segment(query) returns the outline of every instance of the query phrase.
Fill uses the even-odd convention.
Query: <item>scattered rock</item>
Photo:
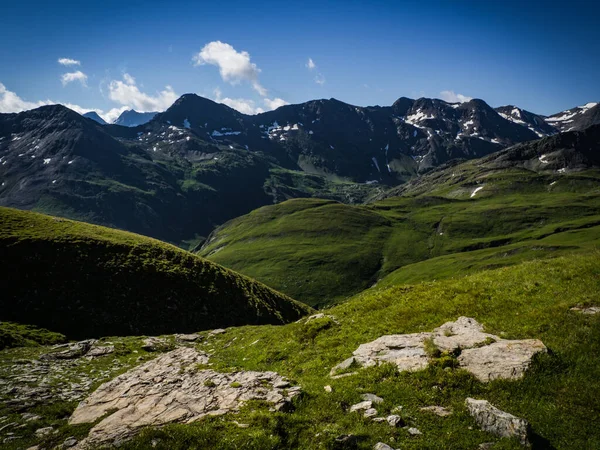
[[[332,387],[330,385],[326,385],[325,387],[324,385],[324,390],[329,393],[333,392],[332,391]]]
[[[404,422],[402,418],[398,415],[388,415],[386,419],[387,422],[390,426],[395,427],[403,426]]]
[[[227,331],[224,329],[215,329],[209,332],[210,337],[211,336],[213,336],[225,333]]]
[[[169,346],[167,341],[165,339],[156,337],[151,337],[144,339],[143,344],[141,348],[144,350],[151,352],[166,350]]]
[[[575,311],[584,314],[593,315],[599,313],[600,313],[600,306],[593,306],[589,307],[575,307],[569,308],[573,311]]]
[[[29,413],[25,413],[21,414],[22,419],[26,421],[27,422],[33,421],[41,419],[41,416],[35,414]]]
[[[367,418],[371,418],[376,416],[377,414],[377,410],[374,408],[369,408],[364,411],[364,417]]]
[[[534,355],[548,350],[540,340],[505,340],[494,335],[483,332],[483,326],[472,318],[460,317],[454,322],[448,322],[430,332],[396,335],[386,335],[366,344],[361,344],[351,357],[331,369],[330,375],[333,377],[355,365],[367,367],[386,362],[396,364],[400,371],[412,371],[424,369],[429,363],[431,359],[426,350],[426,345],[432,345],[441,351],[452,352],[462,350],[458,361],[460,366],[472,373],[481,381],[487,381],[498,378],[516,379],[521,377],[529,366]]]
[[[35,431],[36,436],[38,437],[45,436],[49,434],[54,430],[53,427],[43,427],[45,428],[40,428]]]
[[[483,443],[479,444],[478,449],[481,450],[488,450],[492,449],[495,445],[495,442],[485,442],[487,443]]]
[[[459,365],[475,375],[481,382],[487,382],[496,379],[517,379],[521,378],[529,367],[531,363],[533,356],[539,353],[548,351],[541,341],[533,339],[527,340],[503,340],[478,348],[464,349],[458,359]]]
[[[70,437],[66,439],[63,444],[62,443],[63,448],[69,448],[73,447],[78,443],[77,439],[73,437]]]
[[[471,398],[466,398],[466,405],[469,412],[474,418],[476,422],[483,430],[501,437],[516,437],[523,445],[529,446],[528,436],[529,432],[529,425],[527,421],[500,410],[492,405],[487,400],[478,400]]]
[[[92,346],[97,340],[91,339],[73,343],[56,345],[53,349],[57,350],[50,353],[44,354],[40,356],[40,360],[52,360],[71,359],[78,358],[84,355],[89,351]]]
[[[291,399],[300,393],[300,388],[278,389],[273,386],[286,380],[274,372],[259,372],[245,371],[229,373],[220,373],[210,369],[198,371],[198,364],[208,364],[208,356],[189,347],[180,347],[129,371],[102,385],[77,407],[69,420],[70,424],[91,423],[109,414],[92,428],[87,438],[77,444],[77,449],[89,446],[118,445],[135,434],[144,426],[160,426],[172,422],[189,423],[210,415],[219,415],[237,411],[243,402],[254,399],[266,401],[275,405],[276,410],[284,410],[289,406]]]
[[[372,401],[364,401],[359,403],[355,404],[350,407],[349,412],[353,412],[362,410],[366,410],[372,408]]]
[[[355,435],[349,434],[351,435],[342,435],[336,438],[334,442],[333,449],[336,450],[351,450],[357,448],[358,441]]]
[[[87,357],[97,357],[102,356],[113,353],[114,351],[114,346],[95,346],[95,345],[91,347],[91,349],[84,355]]]
[[[179,334],[175,336],[178,341],[185,342],[195,342],[199,340],[201,336],[197,334]]]
[[[314,320],[320,319],[327,318],[331,320],[337,324],[339,324],[339,323],[336,317],[332,315],[328,315],[323,313],[319,313],[310,316],[303,320],[307,323]],[[302,321],[303,319],[299,320]]]
[[[438,416],[442,417],[446,417],[452,414],[452,410],[439,406],[427,406],[429,407],[424,407],[420,408],[421,411],[430,412]]]
[[[381,423],[386,421],[386,418],[382,417],[376,417],[372,419],[372,421],[377,423]]]
[[[373,450],[394,450],[392,447],[384,443],[380,442],[379,442],[374,445]]]
[[[232,421],[232,423],[233,423],[240,428],[248,428],[250,424],[240,423],[236,421]]]
[[[413,436],[422,435],[422,433],[417,428],[411,427],[407,429],[408,433]]]
[[[365,393],[367,394],[362,394],[361,397],[364,401],[370,401],[374,403],[379,404],[383,402],[385,400],[382,398],[377,396],[377,395],[369,393]]]

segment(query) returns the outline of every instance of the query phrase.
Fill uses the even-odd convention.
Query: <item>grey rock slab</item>
[[[600,313],[600,306],[592,306],[590,307],[572,307],[571,310],[574,311],[578,312],[582,314],[592,315]]]
[[[467,398],[465,403],[468,410],[482,430],[501,437],[505,437],[509,438],[516,437],[522,445],[529,446],[530,444],[528,439],[529,431],[529,425],[527,421],[499,409],[495,407],[485,400],[479,400],[471,398]]]
[[[426,368],[431,360],[425,349],[427,342],[432,342],[439,350],[451,352],[460,349],[459,365],[473,374],[481,381],[486,382],[497,378],[512,379],[519,379],[529,366],[534,355],[540,352],[545,352],[546,348],[542,342],[534,339],[509,341],[483,331],[483,326],[474,319],[460,316],[456,321],[445,323],[431,332],[426,332],[398,335],[388,335],[382,336],[368,343],[362,344],[354,351],[353,355],[331,369],[330,374],[332,378],[347,376],[344,372],[356,365],[363,367],[373,366],[382,363],[394,363],[400,371],[414,371]]]
[[[368,393],[364,393],[366,394],[362,394],[361,397],[364,401],[370,401],[374,403],[379,404],[383,402],[385,400],[384,399],[374,394]]]
[[[422,435],[422,432],[416,428],[415,427],[411,427],[407,429],[407,432],[411,435],[415,436],[420,435]]]
[[[377,414],[377,410],[374,408],[369,408],[364,411],[364,417],[367,418],[371,418],[376,416]]]
[[[195,342],[199,340],[201,336],[197,334],[179,334],[175,336],[178,341],[187,342]]]
[[[90,349],[85,355],[87,357],[97,357],[106,355],[110,354],[114,352],[114,347],[113,345],[107,346],[97,346],[93,345]]]
[[[76,408],[69,420],[70,424],[91,423],[107,415],[91,429],[87,438],[77,444],[77,449],[89,446],[117,446],[134,435],[144,426],[159,426],[171,423],[189,423],[210,415],[219,415],[238,411],[241,405],[248,400],[263,400],[282,409],[300,392],[300,388],[280,389],[273,387],[285,379],[274,372],[263,372],[245,371],[229,373],[222,373],[209,369],[200,371],[197,365],[209,363],[208,356],[189,347],[180,347],[145,363],[103,384]]]
[[[394,448],[384,443],[380,442],[379,442],[374,445],[373,450],[394,450]]]
[[[39,359],[50,361],[54,360],[71,359],[78,358],[84,355],[89,351],[92,346],[97,340],[90,339],[74,343],[67,344],[63,344],[53,347],[57,350],[62,349],[62,350],[49,353],[41,355]]]
[[[163,350],[168,347],[168,342],[166,339],[155,337],[149,337],[143,340],[143,344],[141,348],[144,350],[151,352]]]
[[[530,339],[526,340],[502,340],[486,346],[463,350],[458,359],[459,365],[475,375],[477,379],[483,382],[487,382],[496,379],[517,379],[521,378],[529,367],[534,356],[539,353],[543,353],[547,352],[547,347],[539,340]]]
[[[402,426],[404,422],[402,418],[398,415],[391,415],[387,416],[386,420],[389,425],[393,427],[397,427]]]
[[[45,428],[40,428],[35,431],[36,436],[38,436],[38,437],[47,435],[53,432],[53,427],[43,427]]]
[[[372,408],[372,401],[364,401],[353,405],[350,407],[349,412],[354,412],[362,410],[366,410]]]

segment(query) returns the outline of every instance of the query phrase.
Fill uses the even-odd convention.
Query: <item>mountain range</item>
[[[245,115],[227,106],[193,94],[185,94],[168,109],[139,126],[99,125],[60,105],[48,106],[16,114],[0,114],[0,205],[34,210],[129,230],[185,246],[198,244],[218,225],[261,206],[299,197],[318,197],[353,204],[381,194],[453,160],[480,158],[514,145],[567,131],[580,130],[600,121],[600,106],[593,103],[545,118],[510,105],[494,109],[481,100],[453,104],[436,99],[410,99],[402,97],[388,107],[358,107],[335,100],[316,100],[255,115]]]

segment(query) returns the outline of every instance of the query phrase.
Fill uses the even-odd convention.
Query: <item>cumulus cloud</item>
[[[64,86],[65,86],[70,83],[75,81],[79,81],[82,85],[83,86],[87,86],[87,78],[88,78],[86,74],[80,71],[75,71],[77,72],[66,73],[61,76],[61,81],[63,85]]]
[[[317,67],[312,58],[309,58],[306,64],[306,66],[309,70],[313,70],[314,69]]]
[[[65,66],[76,65],[81,65],[80,61],[68,58],[59,58],[58,61],[58,63]]]
[[[457,94],[453,91],[444,91],[440,92],[440,98],[445,101],[451,103],[460,103],[467,102],[473,99],[471,98],[473,97],[469,97],[462,94]]]
[[[271,110],[276,109],[282,106],[287,105],[290,103],[280,98],[275,98],[271,100],[271,99],[266,98],[265,97],[264,102],[268,110]]]
[[[223,97],[221,90],[217,87],[214,91],[214,95],[213,100],[226,105],[242,113],[252,115],[275,109],[281,106],[289,104],[288,102],[280,98],[269,99],[264,97],[263,101],[265,108],[256,105],[255,101],[248,99]]]
[[[123,105],[141,112],[163,111],[172,105],[178,97],[171,86],[167,86],[161,91],[151,95],[141,92],[136,83],[136,80],[130,74],[123,74],[123,80],[112,80],[109,84],[109,98],[114,101]]]
[[[106,112],[105,113],[101,111],[97,113],[108,123],[112,123],[125,111],[131,109],[129,106],[123,106],[121,107],[113,108]]]
[[[234,47],[229,44],[218,41],[214,41],[205,45],[198,54],[193,56],[194,65],[213,65],[218,67],[222,79],[227,82],[233,85],[238,84],[242,81],[248,81],[257,92],[262,96],[267,96],[267,90],[258,82],[258,76],[261,71],[256,64],[251,62],[251,58],[249,53],[245,51],[238,52]]]
[[[56,104],[61,104],[81,114],[92,111],[94,111],[101,115],[102,110],[98,109],[83,108],[76,104],[55,102],[51,100],[45,100],[32,102],[24,100],[14,92],[10,91],[0,82],[0,113],[15,113],[37,108],[41,106]]]

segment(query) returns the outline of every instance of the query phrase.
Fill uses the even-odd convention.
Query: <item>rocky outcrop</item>
[[[528,340],[504,340],[485,346],[463,350],[458,359],[459,365],[475,375],[480,381],[485,382],[495,379],[517,379],[522,377],[529,366],[534,355],[541,352],[545,352],[546,348],[542,342],[538,340],[530,339]]]
[[[182,347],[160,356],[117,377],[101,386],[77,407],[69,420],[70,424],[91,423],[109,414],[92,428],[87,438],[78,444],[77,448],[102,445],[117,445],[135,434],[144,426],[159,426],[169,423],[189,423],[210,415],[219,415],[237,411],[244,402],[253,399],[266,401],[274,405],[274,409],[285,410],[292,398],[299,394],[300,387],[291,387],[288,381],[274,372],[257,372],[247,371],[228,373],[220,373],[213,370],[198,370],[198,364],[208,364],[208,356],[192,348]]]
[[[495,407],[485,400],[478,400],[471,398],[466,398],[466,405],[468,410],[482,430],[491,433],[500,437],[517,438],[522,445],[529,446],[530,444],[528,439],[529,431],[529,425],[527,421],[503,411]]]
[[[575,307],[569,308],[573,311],[578,312],[582,314],[592,315],[600,313],[600,306],[581,307],[577,306]]]
[[[496,378],[513,379],[520,378],[528,368],[534,355],[547,350],[540,340],[505,340],[483,331],[483,326],[474,319],[460,316],[456,321],[446,323],[430,332],[425,332],[400,335],[386,335],[366,344],[361,344],[351,357],[334,367],[329,374],[334,377],[356,365],[367,367],[387,362],[395,364],[401,371],[412,371],[424,369],[431,362],[434,352],[461,353],[458,362],[459,366],[474,374],[481,381],[486,382]]]

